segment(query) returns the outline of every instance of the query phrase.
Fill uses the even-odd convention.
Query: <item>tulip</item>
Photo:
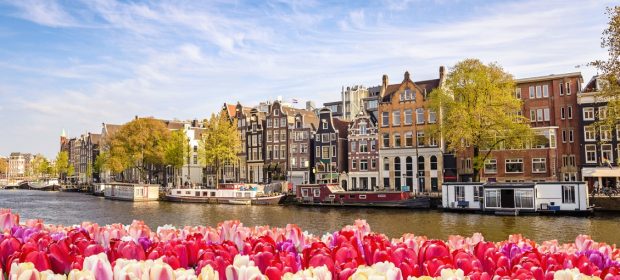
[[[83,264],[83,271],[90,271],[94,275],[97,280],[113,280],[113,273],[111,265],[108,260],[106,254],[100,253],[101,254],[89,256],[85,258]]]
[[[15,214],[12,213],[10,209],[0,209],[0,230],[2,231],[9,230],[13,227],[17,225],[19,225],[19,215]]]
[[[154,262],[152,267],[150,268],[149,279],[154,280],[173,280],[174,278],[174,271],[168,264],[164,263],[160,260]]]
[[[64,274],[56,274],[52,271],[50,270],[40,271],[40,280],[66,280],[67,278],[68,277]]]
[[[199,280],[218,280],[220,279],[219,274],[218,272],[213,269],[214,268],[209,265],[203,267],[198,277]]]
[[[254,262],[250,260],[248,256],[237,255],[234,259],[234,263],[226,268],[226,279],[235,280],[260,280],[267,279],[254,264]]]
[[[10,271],[8,276],[9,280],[40,280],[40,274],[39,272],[32,263],[24,263],[16,264],[18,263],[13,263]]]
[[[87,270],[80,270],[74,269],[73,271],[72,269],[68,275],[68,280],[98,280],[92,272]]]

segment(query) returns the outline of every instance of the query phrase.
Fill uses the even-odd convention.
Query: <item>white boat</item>
[[[104,197],[107,199],[119,200],[134,201],[155,201],[159,199],[159,185],[151,184],[142,184],[120,183],[108,183],[104,185]]]
[[[521,183],[506,183],[495,182],[491,183],[445,183],[442,187],[442,206],[444,210],[453,211],[464,211],[489,213],[499,215],[542,214],[560,214],[579,215],[592,213],[592,208],[589,203],[587,188],[584,182],[543,182]]]
[[[285,195],[281,194],[266,194],[262,186],[258,185],[233,184],[231,185],[227,185],[218,189],[198,188],[175,188],[168,191],[166,198],[168,201],[179,202],[207,203],[246,205],[250,204],[259,205],[272,205],[279,204]]]

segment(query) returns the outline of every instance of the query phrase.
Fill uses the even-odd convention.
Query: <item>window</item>
[[[482,194],[482,186],[473,186],[473,200],[477,202],[478,201],[480,201],[480,197]]]
[[[331,136],[331,140],[334,141],[337,139],[336,133],[332,133]]]
[[[371,142],[371,151],[376,151],[376,142],[377,141],[373,140]]]
[[[536,98],[542,98],[542,89],[540,85],[538,86],[536,86]]]
[[[385,171],[389,171],[390,170],[390,166],[389,159],[386,157],[385,156],[383,160],[384,168]]]
[[[563,185],[562,188],[562,203],[567,204],[574,204],[575,202],[575,186],[571,185]]]
[[[321,158],[321,150],[317,148],[315,152],[315,157],[317,158]]]
[[[529,98],[532,99],[535,97],[535,89],[534,91],[535,87],[534,86],[530,86],[529,89]]]
[[[523,171],[523,159],[506,159],[505,162],[505,167],[506,173],[522,173]]]
[[[515,190],[514,194],[515,196],[515,207],[518,208],[534,208],[533,190]]]
[[[530,110],[530,120],[531,122],[535,122],[536,120],[536,111],[534,110]]]
[[[437,138],[431,135],[430,137],[429,135],[429,146],[434,147],[438,146],[437,139]]]
[[[611,130],[609,126],[601,126],[600,129],[600,139],[603,141],[607,141],[611,140]]]
[[[411,109],[408,109],[404,110],[404,119],[405,117],[404,124],[407,125],[411,125],[412,123],[412,111]]]
[[[400,134],[396,133],[394,135],[394,146],[392,147],[400,147],[401,145],[401,141]]]
[[[549,97],[548,85],[543,85],[543,97]]]
[[[360,164],[359,169],[361,171],[367,171],[368,169],[368,161],[366,160],[360,160]]]
[[[356,152],[356,150],[357,142],[353,141],[352,140],[350,147],[351,145],[351,152]]]
[[[515,92],[515,96],[517,99],[521,99],[521,88],[517,87]]]
[[[416,123],[419,124],[423,124],[424,122],[424,110],[425,109],[420,108],[416,109]]]
[[[330,152],[329,146],[323,146],[322,149],[322,154],[321,158],[324,159],[330,159],[329,150]]]
[[[367,123],[365,122],[360,122],[359,127],[359,134],[362,135],[366,135],[367,133]]]
[[[485,203],[485,207],[491,208],[495,208],[500,207],[500,194],[499,190],[485,190],[485,200],[484,198]]]
[[[465,193],[464,186],[455,186],[455,201],[465,201]]]
[[[405,147],[412,147],[413,145],[412,133],[411,132],[407,132],[406,134],[405,132]]]
[[[545,108],[543,109],[544,115],[544,121],[550,121],[550,112],[549,108]]]
[[[594,108],[590,107],[586,108],[583,108],[583,119],[586,120],[594,120]]]
[[[287,119],[284,117],[280,119],[280,127],[284,127],[283,128],[287,126]]]
[[[326,120],[322,120],[322,127],[323,129],[327,129],[328,127],[327,121]]]
[[[484,172],[487,174],[493,174],[497,173],[497,160],[495,159],[488,159],[486,160],[485,161],[484,168]]]
[[[606,165],[608,165],[613,162],[613,152],[612,145],[610,144],[604,144],[602,145],[601,146],[601,162]]]
[[[572,128],[569,132],[569,142],[573,143],[574,141],[574,131]]]
[[[267,119],[266,123],[267,127],[267,128],[271,128],[272,126],[272,119]]]
[[[280,141],[282,142],[286,142],[286,131],[281,131],[280,137]]]
[[[561,114],[561,119],[565,119],[565,108],[563,107],[561,107],[560,114],[561,112],[560,116]]]
[[[565,85],[566,95],[571,95],[571,91],[570,82],[567,82]]]
[[[367,140],[361,140],[359,143],[359,152],[363,153],[367,153],[368,151],[368,149]]]
[[[607,115],[607,107],[601,107],[599,108],[598,109],[598,114],[599,112],[598,116],[600,120],[606,119]]]
[[[271,159],[273,155],[272,152],[272,146],[268,145],[266,148],[266,159]]]
[[[592,144],[587,144],[585,145],[586,163],[596,163],[597,161],[597,156],[596,145]]]
[[[280,153],[279,149],[277,145],[273,146],[273,159],[279,159],[280,157]]]
[[[290,162],[291,160],[291,166],[292,168],[296,168],[296,159],[295,157],[291,157]]]
[[[400,111],[393,111],[392,114],[392,122],[393,126],[400,126]]]
[[[596,132],[594,127],[592,126],[585,126],[584,129],[584,140],[587,141],[595,141],[596,139]]]
[[[562,142],[565,143],[566,143],[566,138],[567,140],[566,135],[566,130],[562,130]]]
[[[313,192],[314,197],[320,197],[320,190],[319,188],[315,188],[314,187]]]
[[[382,125],[383,127],[387,127],[389,124],[389,112],[382,112]]]
[[[371,159],[371,169],[373,169],[373,171],[376,167],[376,159],[372,158],[374,159]],[[373,184],[372,186],[374,186]]]
[[[357,169],[357,160],[353,159],[352,161],[351,159],[351,165],[353,170]]]
[[[435,123],[436,121],[436,113],[433,111],[429,109],[428,112],[428,122],[431,123]]]
[[[193,164],[198,164],[198,157],[199,156],[195,155],[193,157]]]
[[[546,158],[533,158],[532,161],[532,172],[535,173],[545,173],[546,171]]]
[[[418,131],[417,134],[417,143],[416,143],[418,147],[423,147],[424,145],[424,132],[422,131]]]
[[[332,151],[331,155],[332,157],[336,157],[336,146],[332,146]]]
[[[572,119],[573,114],[572,111],[572,106],[569,105],[567,108],[567,117],[568,119]]]
[[[389,134],[385,133],[382,135],[383,139],[382,138],[383,142],[383,143],[382,147],[385,148],[389,148]]]
[[[537,121],[543,121],[543,109],[537,109]]]

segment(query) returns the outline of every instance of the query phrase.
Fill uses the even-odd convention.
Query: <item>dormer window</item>
[[[360,122],[359,127],[359,134],[362,135],[366,135],[367,133],[367,123],[365,122]]]
[[[327,121],[326,120],[322,120],[322,127],[323,129],[327,129],[328,128]]]
[[[279,111],[278,110],[274,110],[273,112],[274,116],[279,116]]]

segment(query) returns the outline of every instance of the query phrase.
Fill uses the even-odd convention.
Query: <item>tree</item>
[[[532,138],[533,134],[525,118],[518,114],[521,109],[521,101],[515,97],[515,83],[513,77],[507,73],[496,63],[491,63],[487,65],[476,59],[467,59],[456,64],[447,76],[444,86],[436,88],[431,94],[430,103],[431,109],[440,113],[441,121],[436,125],[430,127],[430,133],[435,135],[441,134],[447,144],[447,149],[458,153],[467,151],[470,145],[473,150],[474,164],[473,162],[474,181],[480,181],[479,172],[492,151],[497,149],[502,145],[509,147],[526,145]]]
[[[3,174],[5,176],[7,175],[8,165],[8,160],[5,158],[0,158],[0,174]]]
[[[68,152],[66,151],[60,151],[57,155],[55,161],[55,165],[54,170],[58,173],[59,177],[64,177],[66,180],[66,176],[68,171],[69,165]]]
[[[227,162],[237,160],[237,154],[241,147],[241,143],[238,130],[237,129],[236,120],[231,121],[222,110],[218,115],[213,114],[209,119],[205,121],[205,126],[206,130],[199,142],[199,157],[200,163],[206,166],[213,166],[216,172],[216,187],[219,187],[220,173],[222,166]]]
[[[37,154],[34,158],[31,164],[32,166],[33,171],[33,175],[38,178],[42,177],[46,177],[50,175],[51,173],[50,167],[50,163],[43,155]]]
[[[171,166],[178,172],[179,169],[182,168],[185,162],[189,163],[189,158],[190,151],[189,140],[183,130],[177,130],[172,132],[170,138],[166,142],[165,164]],[[188,165],[188,176],[190,169],[189,164]]]
[[[67,176],[70,177],[74,176],[75,174],[75,166],[74,168],[73,164],[70,164],[68,168],[67,169]]]
[[[595,122],[595,128],[598,132],[601,126],[610,128],[615,128],[616,123],[620,120],[620,6],[616,6],[612,8],[607,8],[606,12],[609,18],[608,26],[604,31],[602,37],[601,47],[608,49],[608,56],[607,60],[597,60],[589,63],[588,66],[594,66],[599,72],[599,78],[602,82],[598,97],[602,100],[607,101],[607,114],[606,118],[599,118],[597,115],[597,122]]]
[[[138,118],[124,125],[111,137],[109,147],[109,156],[105,164],[113,171],[118,173],[130,168],[136,168],[140,174],[139,180],[145,179],[145,171],[151,171],[151,166],[165,163],[166,145],[167,141],[170,137],[170,132],[163,122],[150,118]]]

